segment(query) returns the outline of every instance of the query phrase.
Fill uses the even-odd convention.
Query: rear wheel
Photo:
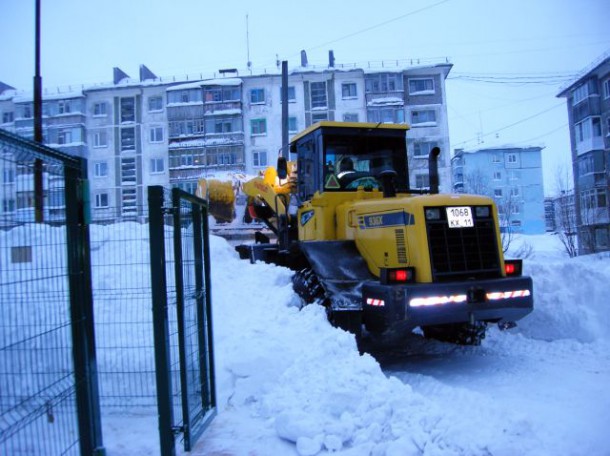
[[[439,325],[427,326],[422,327],[425,338],[432,338],[440,341],[458,344],[459,345],[480,345],[485,336],[487,324],[484,322],[475,322],[474,324],[468,323],[460,323]]]

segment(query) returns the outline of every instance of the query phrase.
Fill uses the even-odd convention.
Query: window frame
[[[424,124],[437,124],[438,120],[437,118],[437,114],[435,109],[419,109],[411,111],[411,125],[416,126]],[[433,120],[427,118],[424,120],[418,120],[416,121],[414,117],[416,114],[418,118],[422,115],[426,112],[426,117],[429,117],[431,112]]]
[[[164,174],[165,172],[165,163],[164,158],[160,157],[154,157],[150,159],[149,163],[150,167],[150,174]]]
[[[346,100],[347,99],[357,99],[358,97],[357,85],[356,82],[342,82],[341,87],[341,91],[342,99]],[[346,92],[347,89],[347,94]]]
[[[265,89],[263,88],[251,88],[249,91],[249,96],[250,104],[253,105],[262,105],[266,103],[266,98]]]
[[[255,118],[250,120],[250,136],[267,136],[267,125],[266,118]]]
[[[162,112],[163,110],[163,96],[161,95],[154,95],[149,97],[148,98],[148,102],[147,104],[148,112]],[[158,103],[159,107],[153,106],[152,105],[157,103],[153,103],[153,101],[157,101],[158,99]]]
[[[93,134],[93,148],[104,148],[108,147],[108,135],[106,131],[105,130],[101,130],[99,131],[95,131]]]
[[[94,162],[93,171],[93,177],[96,178],[104,178],[108,176],[108,162],[104,161],[97,161],[99,162]]]
[[[106,192],[98,192],[100,193],[95,193],[94,201],[95,205],[94,208],[97,209],[102,209],[110,207],[109,204],[109,194]],[[105,199],[105,203],[104,205],[104,201]]]
[[[327,81],[311,81],[310,84],[310,105],[312,109],[319,109],[328,108],[328,102]],[[316,86],[314,91],[314,85]]]
[[[252,153],[252,159],[253,167],[256,168],[260,168],[267,167],[268,165],[268,155],[266,150],[254,150]]]
[[[163,126],[158,125],[154,125],[149,128],[149,143],[163,143],[164,141],[164,131]]]
[[[93,117],[106,117],[108,116],[108,112],[107,107],[108,103],[106,102],[95,102],[93,106]]]
[[[434,78],[430,77],[422,77],[420,78],[408,78],[408,91],[409,95],[418,95],[433,94],[436,92],[435,87],[435,83]],[[418,89],[412,90],[412,83],[417,83],[422,81],[424,84],[424,89]],[[426,85],[427,80],[431,82],[431,88],[426,88],[427,84]]]

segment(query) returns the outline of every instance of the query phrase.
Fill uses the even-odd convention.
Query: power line
[[[499,132],[507,129],[527,121],[539,116],[556,108],[565,106],[564,102],[552,106],[536,113],[528,117],[519,120],[515,122],[500,128],[488,133],[463,141],[454,145],[454,147],[460,146],[473,141],[492,135],[499,133]]]

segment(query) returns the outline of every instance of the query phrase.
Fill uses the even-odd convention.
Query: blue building
[[[455,149],[452,161],[452,172],[453,188],[455,192],[487,195],[494,199],[498,208],[501,230],[525,234],[545,234],[545,213],[542,170],[541,163],[541,147],[520,147],[504,146],[484,148],[473,150]]]

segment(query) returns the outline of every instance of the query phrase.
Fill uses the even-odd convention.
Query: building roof
[[[593,61],[590,65],[580,72],[576,79],[560,89],[560,91],[557,95],[557,97],[566,97],[570,91],[581,83],[586,78],[597,71],[600,67],[610,62],[610,51],[608,51]]]

